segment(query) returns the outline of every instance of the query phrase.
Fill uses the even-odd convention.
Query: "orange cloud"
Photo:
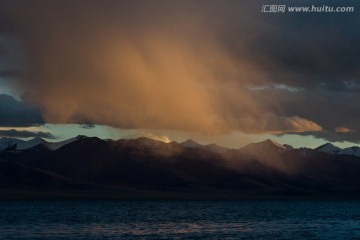
[[[337,127],[335,130],[335,132],[340,133],[348,133],[354,131],[350,129],[345,127]]]
[[[288,132],[292,132],[292,133],[296,132],[300,133],[301,132],[315,132],[323,130],[321,126],[314,122],[297,116],[287,117],[280,117],[274,114],[270,113],[263,113],[263,115],[257,117],[259,118],[248,117],[236,120],[235,119],[236,124],[242,124],[243,131],[248,133],[269,134],[280,134]]]
[[[286,125],[288,126],[289,130],[295,132],[319,131],[323,130],[321,126],[314,122],[303,118],[297,117],[299,116],[296,116],[292,117],[284,118],[285,124]],[[294,130],[291,130],[289,129],[293,129]]]
[[[202,4],[161,1],[157,4],[144,1],[117,7],[100,10],[95,0],[85,5],[62,2],[55,4],[50,1],[40,1],[42,4],[31,4],[13,5],[15,14],[12,19],[22,33],[24,44],[28,58],[25,77],[18,84],[20,91],[26,92],[25,100],[41,107],[45,120],[50,123],[91,123],[121,128],[162,129],[180,130],[207,133],[222,133],[237,130],[245,132],[288,132],[320,131],[322,127],[308,119],[282,116],[277,97],[268,100],[266,106],[253,96],[248,88],[249,84],[258,85],[265,85],[268,80],[265,72],[255,61],[251,61],[253,53],[248,52],[247,45],[251,43],[251,36],[244,34],[238,39],[236,48],[240,53],[235,56],[224,46],[223,38],[224,32],[232,30],[224,28],[224,24],[214,18],[213,12]],[[240,19],[246,27],[246,17]],[[58,9],[66,8],[66,14]],[[269,59],[268,66],[273,64]]]

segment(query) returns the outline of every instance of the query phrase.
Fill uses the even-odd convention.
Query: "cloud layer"
[[[0,33],[11,34],[21,39],[27,61],[12,85],[25,94],[24,101],[40,106],[45,120],[52,123],[102,124],[122,128],[151,128],[220,133],[237,130],[249,133],[265,133],[308,132],[314,134],[330,131],[334,136],[344,137],[344,131],[335,131],[339,127],[354,130],[345,136],[355,136],[360,127],[360,110],[357,105],[360,87],[358,66],[360,62],[359,34],[355,24],[359,19],[358,14],[328,15],[308,15],[288,14],[276,15],[260,14],[261,2],[247,3],[236,1],[165,1],[34,1],[3,1],[1,6]],[[351,141],[359,141],[360,137],[353,137]],[[304,5],[311,1],[300,1]],[[344,1],[332,1],[340,4]]]
[[[37,137],[51,139],[55,139],[55,136],[48,132],[38,132],[22,130],[11,129],[9,130],[0,130],[0,137],[19,138],[33,138]]]

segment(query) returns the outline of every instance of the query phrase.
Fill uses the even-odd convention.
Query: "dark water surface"
[[[354,201],[113,201],[74,201],[52,202],[31,201],[27,202],[0,202],[0,239],[170,239],[293,239],[360,239],[360,201]]]

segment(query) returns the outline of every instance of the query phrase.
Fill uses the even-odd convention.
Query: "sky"
[[[58,141],[78,135],[97,136],[103,138],[132,138],[144,136],[164,141],[182,141],[191,138],[204,144],[213,143],[234,148],[269,138],[298,147],[316,147],[328,141],[342,147],[360,144],[360,108],[358,104],[360,97],[360,34],[358,9],[360,4],[356,1],[329,0],[325,1],[289,0],[257,1],[219,0],[63,0],[0,0],[0,137],[14,137],[23,138],[42,137],[50,141]],[[283,4],[287,6],[351,6],[355,8],[355,13],[261,13],[264,4]]]

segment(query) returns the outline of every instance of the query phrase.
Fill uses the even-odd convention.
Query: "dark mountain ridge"
[[[8,150],[0,152],[0,192],[28,192],[28,196],[35,196],[40,191],[46,196],[49,191],[70,194],[75,194],[83,193],[90,194],[90,198],[100,196],[104,191],[109,196],[123,197],[128,196],[140,197],[161,196],[165,198],[169,196],[221,196],[225,198],[244,197],[333,197],[339,196],[348,197],[360,197],[360,158],[354,155],[339,155],[327,153],[318,149],[301,148],[297,149],[279,144],[270,140],[255,144],[250,144],[241,149],[231,149],[221,148],[221,151],[214,151],[214,145],[197,145],[190,141],[191,146],[174,142],[166,143],[147,138],[143,138],[123,140],[104,140],[94,137],[77,137],[57,148],[42,141],[37,145],[21,151]]]

